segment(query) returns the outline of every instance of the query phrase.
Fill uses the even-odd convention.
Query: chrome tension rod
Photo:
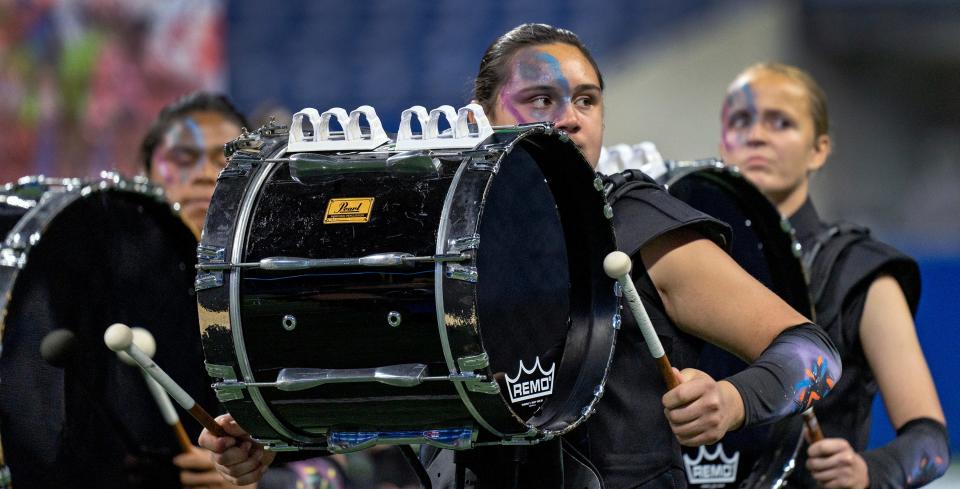
[[[267,270],[297,270],[327,268],[354,267],[392,267],[412,265],[416,263],[458,262],[470,260],[469,256],[463,253],[445,254],[429,256],[415,256],[409,253],[381,253],[353,258],[340,258],[318,259],[295,257],[270,257],[262,259],[257,262],[235,263],[203,263],[195,265],[197,270],[228,270],[236,268],[257,268]]]

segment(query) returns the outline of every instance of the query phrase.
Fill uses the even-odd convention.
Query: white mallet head
[[[116,352],[119,352],[127,350],[133,342],[134,337],[131,328],[121,323],[116,323],[107,328],[104,334],[104,341],[108,348]]]
[[[608,254],[604,259],[603,266],[605,273],[611,278],[618,279],[629,273],[632,267],[632,263],[630,257],[626,254],[620,251],[615,251]]]
[[[150,358],[154,357],[156,350],[156,342],[154,336],[146,329],[139,327],[135,327],[131,329],[133,336],[133,344],[135,345]],[[132,366],[138,366],[137,362],[124,351],[118,351],[117,354],[120,359],[125,363]]]

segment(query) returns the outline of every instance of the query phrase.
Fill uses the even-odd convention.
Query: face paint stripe
[[[522,52],[517,55],[513,71],[517,75],[501,88],[501,105],[519,123],[549,121],[554,122],[561,118],[568,107],[572,102],[572,96],[569,82],[562,72],[560,61],[551,54],[540,51],[531,53]],[[528,109],[527,114],[523,109],[523,103],[516,100],[517,95],[520,90],[530,86],[531,83],[549,86],[556,86],[559,92],[559,100],[554,100],[555,106],[550,110]]]
[[[757,118],[757,109],[754,100],[754,95],[749,83],[743,85],[740,89],[728,94],[723,108],[722,123],[722,140],[726,151],[731,152],[737,147],[741,147],[745,145],[747,140],[749,131],[753,124],[758,123]],[[743,111],[747,113],[750,119],[748,126],[741,128],[732,128],[728,127],[730,115],[740,110],[740,106],[735,106],[742,97],[743,103]]]

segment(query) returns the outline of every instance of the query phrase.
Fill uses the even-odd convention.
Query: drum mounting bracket
[[[198,261],[197,268],[199,271],[195,280],[195,290],[199,291],[212,288],[223,286],[223,271],[215,266],[222,266],[225,262],[225,248],[211,245],[200,244],[197,248],[197,257]],[[212,265],[211,269],[204,268]]]

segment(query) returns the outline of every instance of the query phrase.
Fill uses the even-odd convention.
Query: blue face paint
[[[189,178],[190,172],[206,163],[203,132],[195,120],[191,117],[187,117],[173,123],[164,135],[162,143],[155,152],[154,163],[163,185],[184,184]]]
[[[205,148],[205,143],[202,131],[197,123],[193,118],[188,116],[183,121],[183,123],[190,132],[192,136],[194,144],[199,148]]]
[[[501,90],[501,98],[503,106],[518,123],[523,123],[547,121],[551,122],[559,119],[572,103],[572,94],[569,82],[562,72],[560,61],[550,54],[542,51],[528,49],[520,51],[515,57],[512,74]],[[540,107],[537,101],[527,100],[535,97],[545,97],[545,101],[549,98],[549,103]],[[542,93],[536,91],[534,87],[543,88]]]
[[[726,151],[730,152],[737,147],[743,146],[746,142],[750,127],[757,122],[758,115],[753,92],[749,84],[743,84],[740,89],[732,92],[726,97],[721,116],[723,129],[722,140]]]

